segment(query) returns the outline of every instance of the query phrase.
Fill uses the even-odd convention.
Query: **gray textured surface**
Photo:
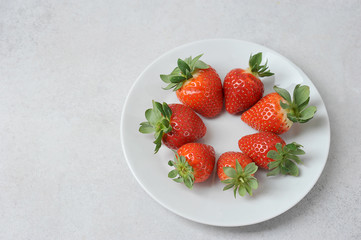
[[[359,109],[361,86],[359,74],[361,63],[361,1],[355,1],[256,1],[97,1],[51,2],[34,0],[22,1],[0,1],[0,239],[184,239],[187,235],[199,239],[227,239],[238,238],[259,239],[361,239],[360,143],[361,128],[357,127],[361,116]],[[284,55],[303,69],[317,87],[325,102],[330,118],[332,133],[330,153],[326,167],[318,182],[309,194],[291,210],[271,220],[251,226],[235,228],[219,228],[194,223],[169,212],[149,197],[132,176],[123,156],[119,136],[120,117],[126,94],[136,78],[147,65],[161,54],[177,46],[193,41],[209,38],[234,38],[260,43]]]

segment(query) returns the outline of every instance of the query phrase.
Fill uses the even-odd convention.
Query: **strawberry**
[[[310,99],[310,91],[308,86],[297,84],[293,93],[293,102],[288,91],[284,89],[275,86],[273,90],[277,91],[267,95],[260,100],[251,108],[242,114],[241,119],[251,127],[259,131],[266,131],[281,134],[289,130],[294,122],[305,123],[312,119],[317,109],[315,106],[311,106],[307,107]]]
[[[198,59],[203,55],[199,55],[193,59],[190,57],[183,60],[178,58],[178,66],[168,75],[160,75],[161,79],[169,85],[163,89],[174,89],[179,100],[184,104],[188,106],[198,113],[205,117],[211,118],[216,116],[221,112],[223,105],[223,92],[221,80],[215,69]]]
[[[246,70],[238,68],[231,70],[226,76],[224,80],[223,87],[225,99],[225,107],[228,112],[232,114],[236,114],[240,112],[244,111],[251,107],[258,101],[262,98],[264,91],[264,86],[259,77],[263,77],[275,75],[268,69],[267,62],[263,65],[261,65],[262,59],[262,54],[261,52],[254,55],[251,55],[249,61],[249,66]]]
[[[208,179],[212,172],[214,168],[215,162],[215,152],[212,146],[200,143],[188,143],[179,148],[175,156],[174,161],[169,161],[167,165],[174,167],[175,169],[169,172],[168,177],[172,179],[177,182],[184,183],[187,187],[191,189],[194,183],[203,182]]]
[[[257,171],[258,167],[253,163],[251,158],[240,152],[224,152],[220,157],[217,162],[217,173],[219,178],[223,183],[227,184],[223,190],[227,190],[233,187],[234,191],[234,197],[236,197],[237,191],[240,196],[244,196],[248,191],[248,194],[252,196],[252,189],[258,189],[258,180],[252,175]]]
[[[284,140],[279,136],[273,133],[269,132],[260,132],[254,134],[243,136],[238,142],[239,147],[241,151],[251,158],[259,167],[271,170],[267,175],[270,176],[281,174],[297,176],[299,175],[299,171],[296,163],[298,164],[303,163],[297,155],[301,155],[306,153],[300,149],[301,145],[294,142],[287,145]]]
[[[146,109],[145,115],[147,122],[140,123],[139,131],[142,133],[154,133],[156,147],[155,148],[155,153],[157,153],[163,142],[168,148],[177,149],[186,143],[193,142],[203,137],[206,133],[206,126],[200,117],[190,108],[182,104],[168,104],[164,102],[161,104],[158,102],[153,101],[153,109]]]

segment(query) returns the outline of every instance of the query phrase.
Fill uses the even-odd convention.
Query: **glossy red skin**
[[[196,141],[201,138],[205,135],[207,130],[205,125],[201,118],[190,108],[182,104],[169,104],[170,109],[172,110],[172,114],[170,119],[170,123],[172,127],[172,131],[163,135],[162,140],[163,144],[165,144],[168,148],[173,149],[177,149],[183,145],[192,142]]]
[[[251,108],[242,114],[241,119],[247,124],[253,128],[259,131],[263,131],[272,132],[276,134],[281,134],[289,130],[292,125],[292,121],[288,120],[286,111],[280,106],[280,101],[286,102],[278,93],[274,92],[269,94],[264,97],[259,101]]]
[[[243,69],[238,68],[230,71],[225,77],[223,85],[225,101],[225,105],[226,111],[232,114],[236,114],[244,111],[251,107],[258,101],[262,98],[264,91],[264,86],[260,79],[255,76],[251,73]]]
[[[189,143],[184,145],[178,149],[177,153],[185,157],[190,166],[192,166],[194,171],[195,183],[204,181],[208,179],[212,172],[214,168],[215,162],[215,152],[212,146],[200,143]]]
[[[229,178],[223,171],[223,167],[231,167],[235,169],[236,169],[236,161],[237,159],[243,169],[244,168],[248,165],[248,164],[253,162],[251,158],[250,158],[246,155],[240,152],[224,152],[219,158],[217,162],[217,174],[219,178],[221,181],[225,180]]]
[[[218,115],[221,111],[223,107],[223,94],[222,83],[220,78],[216,71],[211,66],[207,69],[198,70],[198,73],[194,74],[194,77],[185,83],[181,88],[176,91],[176,94],[179,100],[184,104],[190,107],[195,111],[203,116],[208,118],[212,118]]]
[[[253,134],[244,136],[237,142],[241,151],[251,158],[258,166],[265,169],[269,169],[268,167],[268,163],[274,161],[274,160],[267,157],[267,153],[271,150],[276,150],[275,144],[280,143],[284,146],[286,144],[282,138],[275,134],[270,132],[261,132]]]

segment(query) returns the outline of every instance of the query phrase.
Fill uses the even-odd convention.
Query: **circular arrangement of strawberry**
[[[310,91],[308,86],[298,84],[294,89],[292,98],[287,90],[274,86],[274,92],[264,96],[264,86],[260,78],[275,75],[268,69],[267,62],[262,65],[262,52],[250,56],[249,67],[245,69],[237,68],[230,71],[226,76],[222,86],[222,81],[214,68],[200,60],[202,54],[194,58],[178,59],[176,68],[169,74],[160,75],[161,80],[168,84],[164,89],[175,91],[178,99],[182,104],[169,104],[152,101],[152,108],[145,110],[145,117],[147,121],[140,123],[139,132],[147,134],[154,133],[155,154],[163,144],[174,151],[174,160],[169,160],[168,165],[175,168],[168,173],[168,177],[192,189],[194,183],[205,182],[215,169],[221,182],[226,184],[223,190],[233,189],[235,198],[237,193],[241,196],[248,194],[252,196],[259,184],[254,175],[259,167],[268,170],[267,176],[274,176],[280,174],[298,176],[299,172],[297,165],[303,163],[298,155],[305,154],[300,144],[293,142],[287,144],[279,135],[288,131],[294,123],[305,123],[312,119],[317,109],[313,106],[308,106],[310,99]],[[241,114],[241,120],[259,132],[244,136],[238,140],[239,152],[224,152],[216,162],[215,150],[212,146],[196,142],[206,134],[207,129],[203,121],[197,114],[207,118],[213,118],[221,113],[224,105],[226,110],[229,114]]]

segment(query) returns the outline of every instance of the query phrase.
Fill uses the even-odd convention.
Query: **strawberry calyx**
[[[267,157],[271,159],[276,160],[269,163],[268,165],[270,172],[267,173],[267,176],[274,176],[280,174],[296,176],[300,175],[299,174],[299,170],[296,164],[301,164],[303,163],[297,155],[304,155],[305,153],[301,148],[303,146],[295,142],[282,146],[282,143],[277,143],[275,146],[277,150],[271,150],[267,153]]]
[[[156,145],[154,153],[157,153],[161,146],[162,142],[162,138],[165,133],[169,133],[172,129],[170,122],[170,119],[172,115],[172,111],[166,102],[162,104],[153,100],[152,101],[153,108],[147,109],[145,112],[145,116],[148,121],[140,123],[139,132],[146,134],[154,133],[155,141],[153,142]]]
[[[295,122],[305,123],[312,119],[317,110],[316,106],[308,106],[310,99],[310,91],[309,86],[305,85],[297,84],[293,92],[293,101],[289,92],[285,89],[274,86],[274,90],[283,98],[287,101],[285,103],[280,100],[280,106],[288,112],[287,116],[290,121]]]
[[[168,173],[168,177],[179,183],[183,183],[190,189],[192,189],[195,180],[193,167],[187,162],[185,157],[176,153],[175,154],[174,161],[169,160],[168,165],[175,168]]]
[[[274,73],[270,72],[269,68],[267,65],[268,61],[267,59],[264,65],[261,65],[262,59],[262,52],[260,52],[254,55],[251,54],[250,56],[249,63],[249,67],[247,70],[251,73],[257,77],[265,77],[274,75]]]
[[[203,54],[196,56],[195,58],[189,57],[183,60],[179,58],[177,62],[177,66],[171,73],[167,75],[163,74],[160,75],[161,80],[169,85],[162,89],[168,90],[173,88],[173,91],[176,91],[181,88],[186,80],[193,78],[193,74],[199,69],[206,69],[210,67],[205,63],[203,61],[199,60],[202,56]]]
[[[238,191],[239,195],[243,197],[247,193],[251,196],[253,195],[252,190],[253,189],[257,189],[258,187],[258,182],[256,178],[252,175],[257,171],[258,168],[254,162],[250,163],[243,169],[237,159],[236,162],[236,167],[235,169],[231,167],[223,167],[224,172],[229,178],[220,182],[227,184],[223,189],[223,191],[233,188],[234,194],[235,199]]]

